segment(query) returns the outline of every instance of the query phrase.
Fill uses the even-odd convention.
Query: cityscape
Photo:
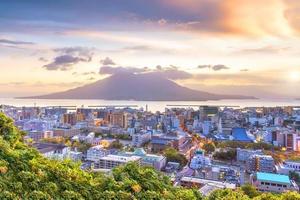
[[[190,188],[197,187],[204,197],[216,190],[225,188],[234,190],[245,185],[251,185],[259,191],[279,193],[290,191],[299,191],[300,174],[300,107],[266,107],[212,106],[199,105],[198,109],[179,107],[167,107],[164,112],[151,112],[147,110],[147,104],[144,108],[128,107],[124,105],[117,106],[65,107],[61,106],[53,107],[16,107],[2,104],[1,111],[14,120],[14,125],[27,134],[24,138],[25,143],[35,148],[46,158],[62,160],[69,159],[75,162],[80,162],[80,169],[100,173],[110,174],[113,168],[133,162],[141,166],[150,166],[168,176],[175,186],[181,186]]]
[[[47,1],[32,0],[0,0],[0,200],[300,200],[300,1],[294,0],[66,0]]]

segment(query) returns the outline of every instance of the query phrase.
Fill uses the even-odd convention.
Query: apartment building
[[[141,163],[141,157],[137,156],[129,156],[131,157],[126,156],[116,155],[106,155],[108,156],[101,157],[98,162],[95,163],[95,168],[110,169],[112,169],[120,165],[122,165],[126,164],[130,162],[136,162],[139,166]]]
[[[297,184],[293,181],[286,175],[282,175],[271,173],[266,173],[258,172],[256,173],[251,175],[250,180],[251,178],[251,184],[256,187],[259,191],[266,192],[271,192],[280,193],[288,191],[299,191],[299,188]]]

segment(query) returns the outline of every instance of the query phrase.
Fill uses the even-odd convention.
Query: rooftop
[[[232,135],[234,138],[234,140],[246,142],[252,142],[254,141],[250,138],[248,136],[245,128],[233,128],[232,131]]]
[[[291,183],[289,177],[285,175],[276,174],[272,173],[268,173],[258,172],[256,173],[257,179],[257,180],[262,181],[266,181],[280,183],[289,184]]]
[[[129,157],[117,155],[108,155],[106,156],[101,158],[100,160],[106,160],[120,162],[124,162],[137,161],[141,159],[141,157],[137,156],[133,156]]]

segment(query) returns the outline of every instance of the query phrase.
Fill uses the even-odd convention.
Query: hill
[[[174,82],[163,77],[151,73],[141,74],[133,74],[126,73],[122,74],[116,74],[102,80],[80,87],[66,91],[50,94],[31,97],[26,97],[26,98],[49,99],[93,99],[116,100],[126,100],[149,101],[200,101],[209,100],[232,99],[252,99],[255,97],[234,95],[220,95],[194,90],[181,86]]]

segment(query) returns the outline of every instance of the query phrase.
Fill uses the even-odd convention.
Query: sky
[[[165,76],[181,85],[198,90],[207,91],[222,94],[236,94],[251,95],[263,98],[295,98],[300,97],[300,22],[300,1],[296,0],[146,0],[60,0],[50,1],[28,0],[5,0],[0,2],[0,97],[11,97],[44,94],[73,88],[105,78],[110,75],[124,71],[129,71],[133,73],[143,73],[154,72]]]

